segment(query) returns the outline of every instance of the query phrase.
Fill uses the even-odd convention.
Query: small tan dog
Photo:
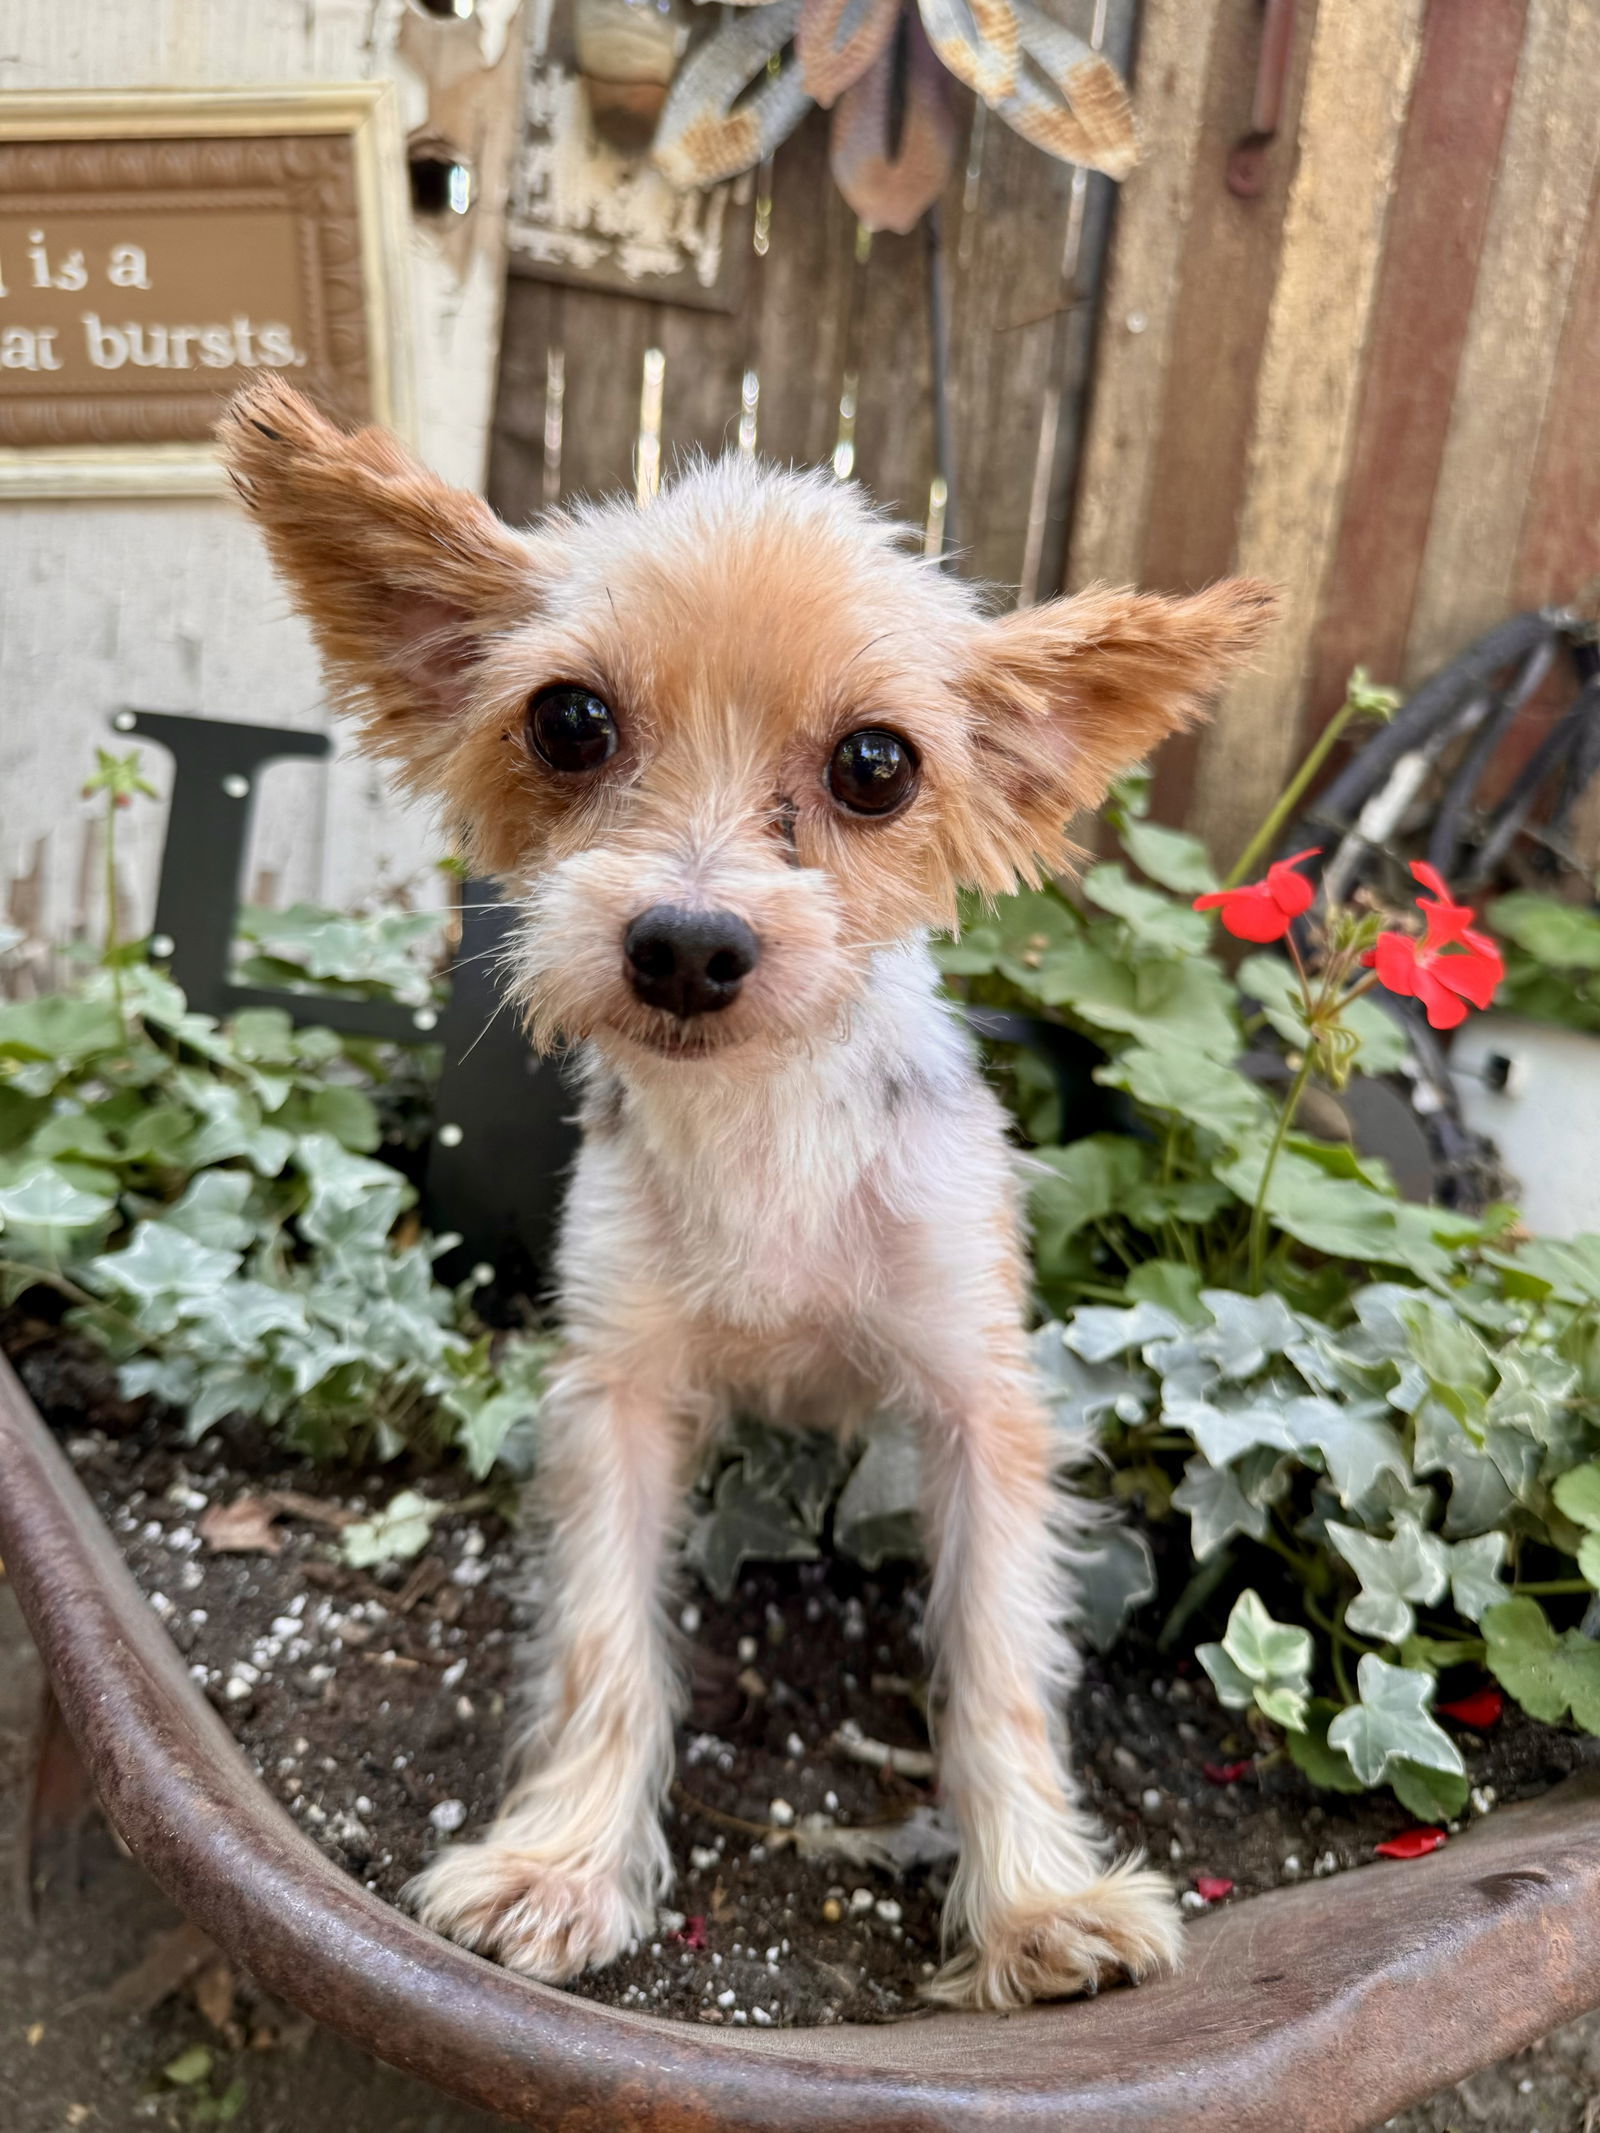
[[[421,468],[383,433],[341,434],[278,379],[265,379],[235,400],[221,428],[227,465],[319,642],[335,696],[410,787],[437,798],[474,867],[499,879],[526,916],[515,983],[537,1041],[581,1046],[585,1137],[567,1200],[558,1269],[567,1344],[544,1407],[539,1494],[549,1523],[547,1612],[535,1715],[502,1808],[483,1840],[445,1850],[412,1887],[423,1920],[523,1974],[565,1980],[649,1933],[672,1872],[659,1812],[672,1773],[680,1675],[664,1604],[684,1494],[710,1437],[735,1410],[848,1431],[881,1410],[912,1421],[923,1444],[936,1747],[963,1848],[946,1907],[948,1958],[930,1991],[946,2004],[1007,2008],[1153,1972],[1177,1959],[1178,1915],[1165,1880],[1133,1858],[1112,1866],[1068,1774],[1062,1706],[1075,1668],[1052,1433],[1027,1361],[1028,1274],[1007,1123],[937,982],[925,935],[951,923],[958,884],[998,893],[1065,862],[1064,824],[1170,731],[1187,723],[1260,636],[1271,603],[1261,585],[1232,581],[1180,600],[1103,590],[991,618],[970,586],[917,560],[854,488],[733,458],[692,468],[644,511],[618,501],[557,514],[522,534]]]

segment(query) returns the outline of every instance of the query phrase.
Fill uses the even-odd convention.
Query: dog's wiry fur
[[[550,1536],[538,1711],[501,1812],[481,1841],[445,1850],[414,1887],[421,1917],[512,1967],[551,1980],[611,1959],[650,1924],[671,1869],[659,1822],[681,1692],[664,1610],[679,1504],[707,1438],[736,1410],[844,1430],[883,1410],[910,1420],[923,1443],[939,1769],[964,1845],[947,1909],[949,1957],[932,1990],[950,2004],[1006,2007],[1148,1973],[1176,1959],[1177,1917],[1164,1881],[1134,1859],[1112,1866],[1068,1776],[1061,1710],[1072,1672],[1063,1496],[1024,1340],[1027,1276],[1006,1123],[936,985],[924,934],[951,919],[958,884],[996,892],[1065,862],[1064,824],[1169,731],[1189,721],[1258,638],[1270,604],[1263,587],[1235,581],[1180,600],[1101,590],[994,619],[960,581],[910,560],[899,535],[846,486],[731,459],[690,469],[645,512],[617,502],[554,516],[523,534],[425,473],[380,433],[344,436],[271,378],[235,401],[221,433],[228,466],[319,642],[334,691],[409,785],[439,799],[473,866],[500,878],[525,915],[515,981],[537,1039],[580,1046],[588,1128],[565,1211],[558,1277],[567,1344],[544,1409],[540,1497]],[[738,912],[760,938],[761,959],[727,1011],[678,1022],[630,989],[621,940],[631,919],[655,903]],[[524,737],[529,698],[553,682],[583,683],[613,707],[622,739],[614,759],[590,775],[553,774]],[[837,740],[864,724],[894,729],[921,758],[914,799],[888,820],[848,816],[829,796],[825,770]]]

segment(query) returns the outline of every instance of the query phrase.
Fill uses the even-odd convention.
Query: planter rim
[[[1428,1860],[1343,1874],[1209,1914],[1189,1928],[1187,1966],[1177,1979],[1012,2016],[940,2014],[893,2025],[762,2031],[701,2028],[611,2008],[521,1980],[437,1937],[363,1888],[314,1847],[261,1785],[134,1582],[107,1529],[9,1365],[0,1356],[0,1550],[69,1727],[113,1826],[174,1902],[272,1991],[381,2059],[521,2126],[560,2133],[942,2133],[1082,2128],[1084,2133],[1356,2133],[1600,2004],[1600,1776],[1577,1778],[1536,1802],[1496,1813]]]

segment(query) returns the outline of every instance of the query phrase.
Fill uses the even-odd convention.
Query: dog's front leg
[[[612,1960],[649,1925],[672,1872],[658,1812],[671,1777],[677,1684],[662,1606],[663,1572],[681,1498],[683,1433],[658,1394],[641,1382],[621,1382],[581,1353],[572,1353],[554,1374],[541,1414],[540,1509],[549,1522],[537,1704],[499,1814],[482,1841],[445,1850],[412,1884],[408,1894],[424,1923],[526,1975],[556,1982]]]
[[[1119,1974],[1138,1978],[1174,1964],[1179,1947],[1179,1917],[1165,1879],[1133,1859],[1108,1868],[1106,1840],[1077,1803],[1066,1765],[1062,1704],[1073,1673],[1073,1654],[1062,1624],[1068,1598],[1059,1533],[1064,1504],[1052,1484],[1050,1425],[1019,1370],[997,1357],[987,1384],[963,1411],[931,1420],[925,1438],[925,1513],[934,1566],[928,1621],[935,1652],[935,1736],[942,1787],[958,1822],[963,1847],[946,1906],[945,1929],[954,1951],[930,1987],[930,1996],[955,2005],[1002,2008],[1079,1993]]]

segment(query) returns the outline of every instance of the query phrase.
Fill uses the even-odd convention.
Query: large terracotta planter
[[[1177,2133],[1355,2133],[1600,2003],[1600,1785],[1575,1781],[1536,1803],[1497,1814],[1428,1860],[1352,1873],[1229,1908],[1192,1926],[1184,1974],[1157,1985],[1009,2017],[941,2015],[897,2025],[766,2032],[699,2029],[618,2011],[523,1982],[435,1937],[364,1890],[315,1849],[258,1783],[133,1583],[109,1535],[11,1370],[0,1360],[0,1551],[100,1800],[124,1840],[175,1902],[271,1990],[384,2060],[449,2092],[545,2133],[956,2133],[956,2129]]]

